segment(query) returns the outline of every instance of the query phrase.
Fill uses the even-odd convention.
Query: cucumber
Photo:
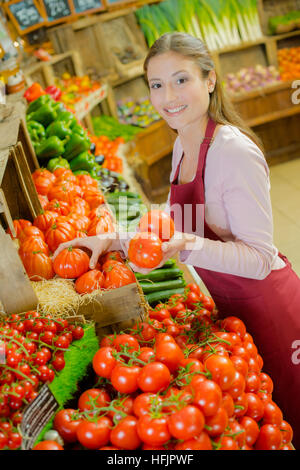
[[[139,194],[128,191],[122,191],[118,192],[110,193],[109,198],[110,199],[117,199],[120,197],[126,197],[132,199],[141,199],[141,197]]]
[[[185,279],[173,279],[175,280],[170,280],[159,282],[153,282],[141,281],[140,284],[145,295],[155,292],[158,292],[165,291],[168,289],[175,289],[184,287],[186,284],[184,280]]]
[[[167,260],[165,264],[160,268],[157,269],[163,269],[168,268],[177,267],[176,262],[176,260],[171,258],[168,260]]]
[[[157,302],[165,301],[169,299],[173,294],[183,294],[184,292],[184,288],[179,288],[175,289],[169,289],[164,291],[154,292],[144,296],[149,304],[151,304]]]
[[[156,269],[147,274],[135,273],[136,277],[139,281],[150,281],[156,282],[165,281],[182,277],[183,273],[183,271],[178,268],[159,268],[161,269]]]

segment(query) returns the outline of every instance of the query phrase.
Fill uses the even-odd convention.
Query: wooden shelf
[[[294,106],[290,108],[272,112],[266,114],[253,119],[250,119],[246,121],[247,125],[251,127],[256,127],[261,125],[264,124],[287,117],[293,116],[300,113],[300,105],[294,105]]]

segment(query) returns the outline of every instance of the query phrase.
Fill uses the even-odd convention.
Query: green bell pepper
[[[35,100],[30,103],[26,111],[26,113],[27,115],[38,110],[40,107],[51,102],[51,99],[49,95],[47,94],[39,96],[36,100]]]
[[[84,151],[78,155],[70,161],[70,167],[72,171],[81,170],[88,170],[86,171],[92,170],[95,164],[95,160],[94,156],[87,151]]]
[[[49,104],[45,104],[40,107],[35,111],[34,112],[29,114],[28,116],[28,120],[33,120],[41,123],[45,127],[46,127],[52,122],[56,119],[57,115],[56,111],[53,108],[52,104],[50,102]]]
[[[57,114],[57,119],[55,120],[62,121],[67,122],[67,123],[71,122],[70,125],[74,124],[72,123],[77,123],[76,119],[73,113],[69,111],[59,111]]]
[[[63,121],[53,121],[47,128],[46,133],[47,137],[49,137],[53,135],[55,135],[60,138],[63,139],[67,136],[71,136],[72,135],[72,131],[69,127],[69,123],[67,123]]]
[[[35,121],[27,121],[27,127],[30,138],[33,143],[38,142],[38,143],[46,137],[46,134],[44,126],[40,123]]]
[[[87,151],[85,150],[89,150],[91,142],[89,138],[86,136],[82,136],[76,133],[71,136],[66,145],[65,150],[63,157],[67,159],[69,161],[71,160],[81,153]]]
[[[63,141],[56,136],[51,136],[49,137],[43,141],[41,143],[36,149],[36,154],[38,158],[43,159],[47,159],[55,157],[57,157],[63,154],[65,141]]]
[[[75,122],[71,124],[71,128],[74,134],[75,133],[81,135],[86,135],[86,133],[83,127],[75,121]]]
[[[58,101],[59,102],[55,102],[55,105],[54,103],[53,107],[57,113],[64,112],[66,111],[66,109],[63,103]]]
[[[51,158],[48,163],[47,165],[47,169],[52,172],[53,172],[58,168],[65,168],[70,169],[70,166],[68,161],[60,156],[59,157]]]

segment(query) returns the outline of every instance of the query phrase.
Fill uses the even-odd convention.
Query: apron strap
[[[216,127],[216,123],[210,118],[209,118],[206,129],[205,136],[202,142],[200,147],[198,163],[197,172],[198,176],[200,174],[204,182],[204,178],[206,162],[207,153],[212,141],[214,132]]]
[[[209,117],[206,129],[205,136],[200,146],[199,156],[198,157],[197,174],[203,174],[203,179],[204,177],[205,165],[206,161],[206,157],[208,149],[211,144],[214,132],[216,127],[216,123]],[[174,178],[172,182],[173,184],[177,184],[180,170],[182,162],[184,155],[183,153],[177,166]]]

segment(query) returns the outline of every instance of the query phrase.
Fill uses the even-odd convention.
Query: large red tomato
[[[53,268],[56,274],[63,278],[72,279],[77,278],[89,270],[89,257],[83,250],[76,248],[68,247],[60,252],[55,259],[53,263]]]
[[[148,269],[152,269],[159,265],[162,260],[163,256],[162,247],[162,242],[156,234],[147,232],[139,232],[130,240],[128,254],[129,260],[134,264],[139,267]]]
[[[140,232],[151,232],[156,234],[163,242],[167,241],[173,237],[175,229],[174,223],[172,218],[166,213],[160,210],[151,210],[142,216],[139,223],[139,228]]]
[[[75,289],[77,293],[82,294],[90,293],[94,291],[102,288],[104,284],[104,276],[102,272],[97,269],[93,269],[85,273],[78,278],[75,283]]]

